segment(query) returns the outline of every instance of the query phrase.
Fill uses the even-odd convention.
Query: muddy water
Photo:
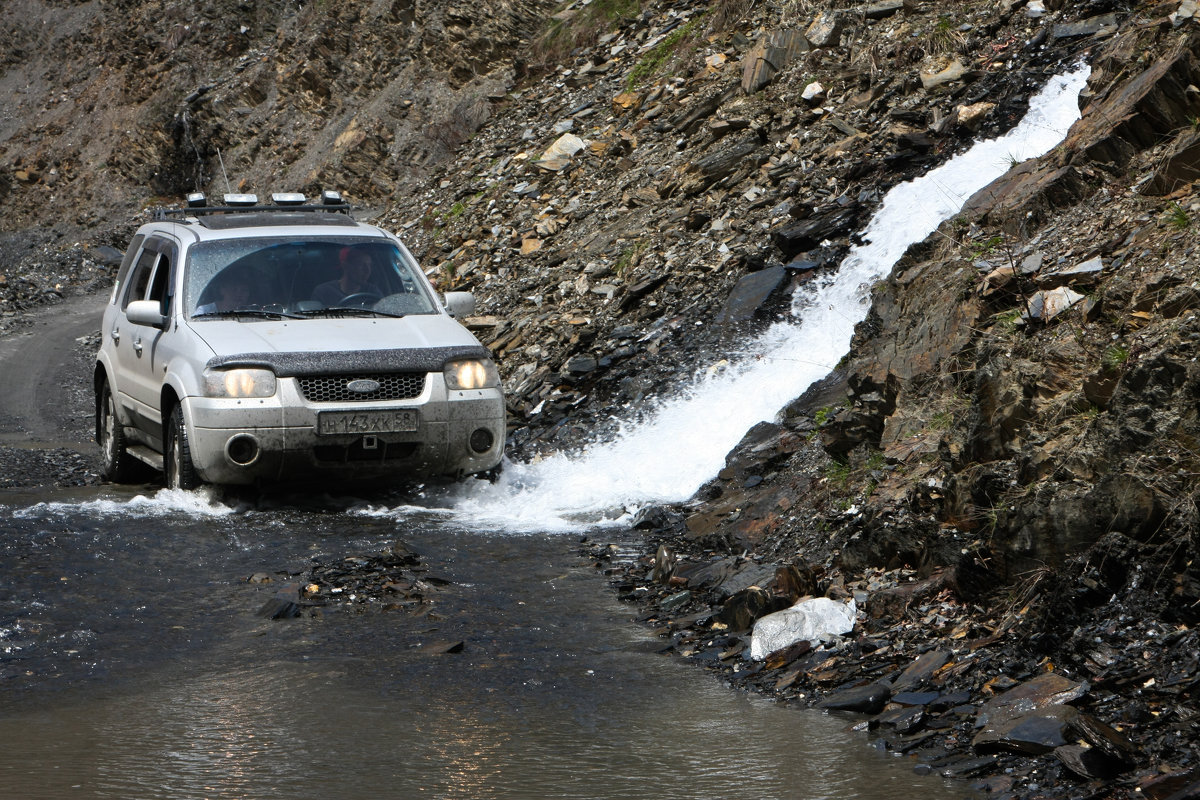
[[[0,495],[0,782],[9,797],[213,798],[301,796],[318,797],[799,798],[961,797],[963,789],[914,775],[911,763],[876,752],[842,718],[785,708],[731,691],[703,671],[656,654],[658,641],[629,620],[631,609],[615,600],[603,577],[577,555],[579,534],[487,535],[454,527],[419,509],[382,516],[346,500],[299,498],[247,505],[185,493],[116,494],[107,489],[93,496],[61,496],[49,505],[19,494]],[[432,575],[444,579],[427,614],[415,615],[373,607],[280,621],[263,620],[255,613],[279,585],[248,583],[250,574],[300,574],[311,560],[373,554],[400,538],[421,554]],[[437,644],[464,641],[462,653],[431,655]]]

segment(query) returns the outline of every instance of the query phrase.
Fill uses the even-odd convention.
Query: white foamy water
[[[139,495],[127,500],[99,499],[76,503],[56,502],[45,502],[13,511],[13,517],[20,519],[34,519],[83,512],[93,516],[158,517],[181,515],[193,517],[220,517],[232,514],[236,511],[220,500],[218,490],[208,487],[193,491],[170,489],[161,489],[151,496]]]
[[[864,245],[853,248],[835,275],[797,301],[800,323],[778,323],[745,348],[746,356],[733,366],[716,371],[702,369],[689,388],[659,406],[644,422],[626,426],[615,439],[572,455],[560,455],[532,464],[508,464],[496,485],[472,485],[449,500],[454,517],[465,526],[518,531],[579,529],[581,523],[598,524],[615,521],[632,509],[648,504],[686,500],[724,466],[725,456],[754,424],[775,418],[781,408],[827,374],[848,350],[854,326],[866,316],[868,287],[887,275],[909,245],[922,240],[960,210],[966,199],[1008,170],[1013,162],[1042,155],[1060,142],[1079,115],[1077,99],[1091,70],[1085,66],[1053,79],[1032,99],[1025,119],[1005,136],[983,142],[923,176],[891,190],[863,233]]]

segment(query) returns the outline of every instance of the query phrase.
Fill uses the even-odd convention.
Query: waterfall
[[[1015,162],[1042,155],[1061,141],[1079,115],[1077,99],[1091,70],[1084,66],[1051,79],[1031,101],[1025,118],[1006,135],[979,143],[929,173],[891,189],[861,236],[865,243],[852,249],[836,272],[795,302],[798,322],[777,323],[747,345],[744,356],[728,367],[702,367],[689,385],[634,424],[624,424],[615,438],[570,454],[559,454],[531,464],[507,464],[497,484],[469,486],[446,499],[446,512],[465,525],[509,531],[576,530],[582,525],[611,523],[639,505],[685,500],[724,466],[725,456],[754,424],[773,419],[786,404],[828,373],[848,350],[854,326],[867,315],[869,286],[885,277],[910,245],[922,240],[956,213],[972,194],[1006,172]]]

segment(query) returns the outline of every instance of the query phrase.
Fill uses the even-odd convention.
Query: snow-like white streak
[[[1030,102],[1027,116],[1005,136],[982,142],[921,177],[891,189],[862,235],[866,244],[853,248],[834,276],[802,299],[801,323],[777,323],[746,348],[747,356],[731,367],[702,369],[687,390],[658,406],[643,422],[627,425],[616,438],[578,453],[558,455],[530,464],[508,464],[497,484],[472,486],[447,499],[455,517],[462,526],[509,531],[566,530],[617,520],[629,509],[648,504],[685,500],[724,466],[725,456],[754,424],[773,419],[785,405],[826,374],[848,350],[854,326],[866,316],[869,286],[885,277],[910,245],[924,239],[942,222],[956,214],[971,195],[1007,171],[1014,162],[1042,155],[1060,142],[1079,115],[1077,99],[1091,70],[1084,66],[1050,80]]]

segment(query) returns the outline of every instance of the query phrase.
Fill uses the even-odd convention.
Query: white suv
[[[202,483],[241,484],[309,479],[417,479],[484,472],[500,464],[505,440],[505,406],[498,373],[488,351],[454,318],[473,312],[473,300],[468,293],[447,293],[444,308],[411,254],[397,238],[376,227],[354,221],[337,193],[325,192],[320,203],[308,205],[303,195],[274,195],[271,205],[259,205],[253,195],[225,195],[225,206],[208,207],[202,195],[189,195],[187,208],[162,211],[137,231],[126,253],[105,312],[94,377],[97,439],[102,451],[102,476],[111,481],[130,480],[134,458],[163,471],[170,488],[194,488]]]

